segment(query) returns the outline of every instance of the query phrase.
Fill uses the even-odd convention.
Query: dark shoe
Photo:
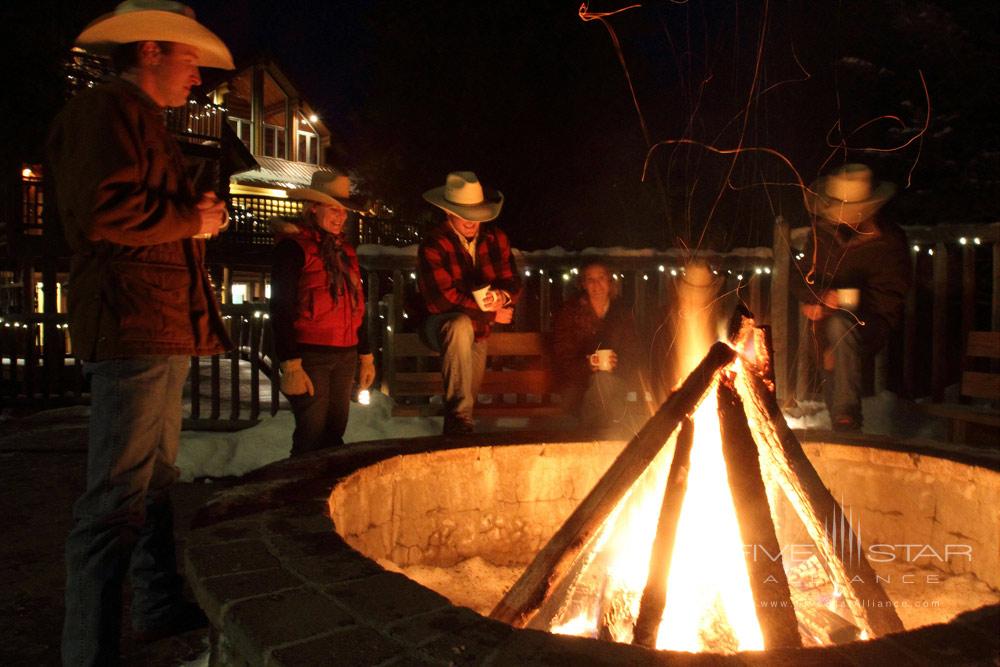
[[[443,432],[446,435],[462,435],[474,433],[474,425],[471,419],[461,416],[449,415],[445,416]]]
[[[173,636],[208,627],[208,620],[203,611],[196,605],[190,602],[184,601],[176,606],[171,616],[165,622],[146,628],[133,630],[132,636],[135,641],[143,643],[153,642]]]
[[[843,415],[832,418],[832,429],[837,432],[860,432],[862,427],[861,421],[853,416],[847,415]]]

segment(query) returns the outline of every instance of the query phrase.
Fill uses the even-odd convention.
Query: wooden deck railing
[[[942,400],[946,387],[960,375],[965,336],[969,330],[1000,330],[1000,223],[981,225],[906,229],[912,247],[914,288],[907,299],[903,327],[879,362],[876,388],[890,388],[905,396]],[[675,298],[671,283],[679,278],[685,256],[678,251],[616,254],[598,250],[584,253],[519,253],[518,258],[526,289],[509,330],[548,332],[553,314],[570,294],[574,272],[587,258],[600,257],[612,268],[624,298],[633,307],[640,329],[651,343],[662,333],[661,325]],[[256,422],[263,410],[274,414],[283,403],[271,383],[273,354],[266,304],[223,305],[236,347],[227,355],[193,360],[187,400],[189,420],[200,427],[236,427]],[[721,277],[723,293],[742,300],[771,329],[776,355],[776,376],[780,395],[785,400],[809,395],[809,358],[798,350],[806,332],[795,301],[789,294],[790,261],[804,243],[806,230],[790,230],[778,221],[775,248],[755,248],[703,257]],[[87,394],[80,363],[73,358],[64,315],[0,315],[0,399],[5,403],[17,401],[43,406],[81,399]],[[405,250],[360,255],[369,299],[369,336],[379,356],[387,321],[407,323],[403,304],[416,296],[415,254]]]

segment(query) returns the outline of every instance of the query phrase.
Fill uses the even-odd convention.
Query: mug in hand
[[[221,214],[222,221],[218,230],[217,234],[222,232],[227,229],[230,223],[230,215],[227,207],[223,207]],[[212,234],[205,233],[196,235],[192,238],[203,239],[207,239],[212,238]]]
[[[486,311],[488,306],[492,301],[492,297],[488,297],[491,288],[489,284],[475,289],[472,293],[474,298],[481,311]]]
[[[600,349],[590,355],[590,363],[601,371],[609,371],[613,370],[612,365],[612,357],[613,351],[609,349]]]

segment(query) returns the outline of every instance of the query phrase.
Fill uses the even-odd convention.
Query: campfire
[[[904,627],[864,554],[858,535],[806,456],[798,440],[782,418],[775,396],[767,332],[744,313],[738,315],[729,342],[717,342],[632,440],[491,612],[492,618],[514,625],[673,650],[726,652],[826,644],[902,631]],[[780,493],[788,499],[816,548],[817,576],[829,579],[845,604],[832,611],[790,588],[776,531],[774,506]]]

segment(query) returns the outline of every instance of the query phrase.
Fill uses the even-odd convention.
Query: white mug
[[[474,298],[481,311],[487,311],[486,302],[487,296],[491,289],[490,284],[477,289],[472,292]]]
[[[609,371],[613,370],[612,365],[612,357],[613,351],[609,349],[599,349],[589,357],[591,364],[601,371]]]

